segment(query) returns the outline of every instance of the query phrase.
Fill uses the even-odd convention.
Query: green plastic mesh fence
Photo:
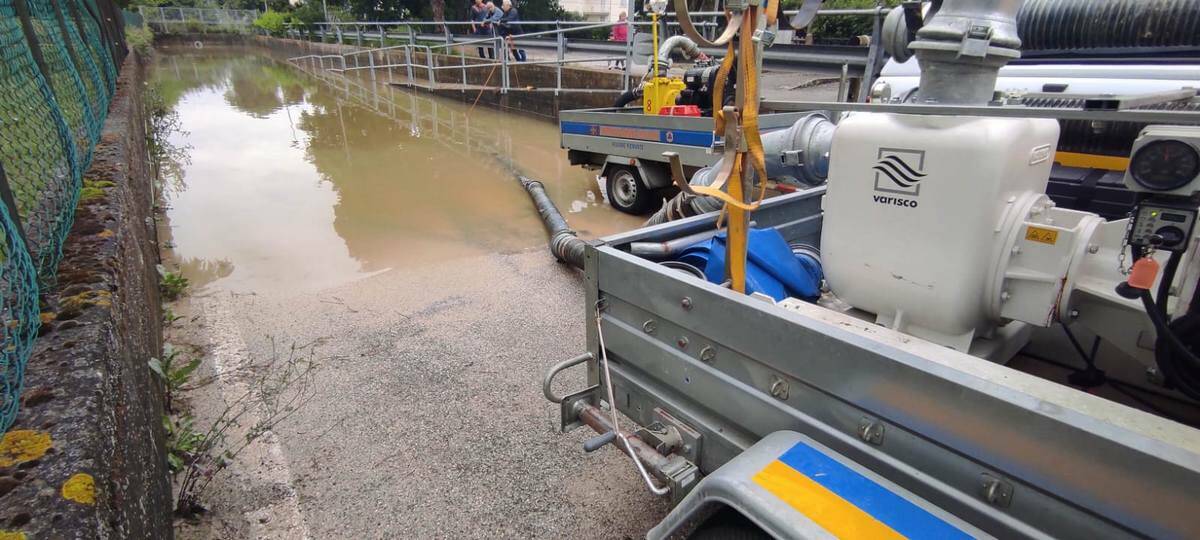
[[[79,68],[75,64],[68,49],[67,37],[63,35],[57,20],[58,11],[49,0],[24,0],[28,5],[35,34],[47,71],[47,79],[58,104],[66,118],[76,149],[77,167],[81,172],[90,162],[91,150],[98,139],[102,123],[102,114],[93,110],[95,102],[89,95]],[[50,260],[49,264],[54,265],[58,260]]]
[[[16,417],[22,388],[25,364],[29,357],[39,324],[39,306],[36,270],[21,236],[17,233],[19,226],[10,216],[5,205],[0,205],[0,229],[3,237],[0,241],[0,254],[2,269],[0,276],[0,316],[3,320],[3,343],[0,349],[0,432],[6,431]]]
[[[113,59],[114,43],[123,43],[122,26],[105,19],[103,13],[116,11],[103,0],[0,0],[0,196],[0,314],[3,331],[0,353],[0,431],[7,430],[15,418],[25,366],[39,325],[39,285],[52,280],[62,252],[62,245],[70,229],[83,180],[115,89],[120,58]]]

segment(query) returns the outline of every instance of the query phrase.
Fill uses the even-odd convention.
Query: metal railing
[[[163,7],[139,6],[139,12],[147,25],[158,25],[162,28],[169,29],[173,26],[189,25],[190,24],[212,26],[238,26],[251,27],[260,14],[257,10],[244,10],[213,8]]]
[[[525,65],[549,65],[555,67],[554,95],[566,92],[597,92],[595,88],[571,88],[563,86],[563,67],[572,64],[624,62],[621,90],[628,90],[633,80],[634,36],[652,23],[636,21],[595,23],[574,21],[522,21],[509,24],[519,28],[550,27],[554,29],[514,34],[507,38],[494,34],[478,37],[470,31],[477,24],[467,21],[354,21],[317,23],[311,27],[288,27],[287,34],[291,38],[372,48],[340,54],[342,61],[333,61],[327,56],[313,55],[288,59],[294,62],[331,63],[327,68],[343,72],[367,71],[374,81],[383,70],[391,83],[397,82],[395,70],[403,70],[403,84],[419,86],[417,73],[422,73],[430,89],[439,88],[438,72],[457,71],[462,89],[470,87],[468,74],[470,70],[490,68],[500,75],[495,87],[503,94],[513,88],[509,50],[516,48],[554,48],[554,59],[519,62]],[[879,7],[871,9],[832,9],[819,11],[817,16],[869,16],[873,18],[873,30],[869,47],[778,46],[764,52],[764,61],[807,66],[819,64],[837,68],[844,74],[861,69],[861,88],[868,89],[882,62],[881,27],[888,10]],[[631,31],[627,42],[598,42],[590,39],[582,48],[569,35],[612,28],[627,23]],[[710,37],[724,27],[723,12],[693,13],[694,25]],[[471,46],[495,53],[494,62],[467,62],[467,52]],[[566,58],[570,50],[605,54],[601,56]],[[678,21],[668,20],[661,23],[668,28],[677,27]],[[439,55],[452,57],[449,63],[438,63]],[[712,56],[720,56],[724,51],[706,50]],[[419,53],[425,57],[425,63],[414,62]],[[784,11],[786,18],[795,15],[797,11]],[[491,87],[490,79],[481,86]],[[861,91],[859,95],[864,98],[869,92]],[[456,35],[451,29],[464,29]]]
[[[522,43],[516,38],[533,39],[551,36],[555,39],[556,57],[552,60],[530,60],[516,63],[520,65],[551,65],[555,67],[555,96],[565,92],[617,92],[629,89],[631,74],[632,41],[625,43],[623,54],[567,59],[565,33],[610,28],[622,23],[585,23],[562,21],[557,29],[514,35],[511,46],[503,35],[493,34],[481,38],[461,39],[447,33],[443,43],[430,44],[413,28],[422,25],[439,25],[443,23],[409,22],[395,23],[324,23],[318,26],[318,31],[306,33],[294,28],[287,33],[296,38],[329,41],[331,36],[340,44],[345,44],[347,37],[353,36],[357,45],[377,43],[378,47],[348,52],[338,55],[311,55],[289,58],[290,62],[342,73],[366,71],[373,82],[384,73],[390,83],[400,82],[409,86],[420,86],[418,72],[423,73],[429,89],[439,89],[438,73],[452,71],[459,73],[458,83],[463,91],[474,86],[490,87],[491,72],[483,85],[470,85],[469,71],[489,68],[500,75],[495,87],[503,94],[512,89],[512,52]],[[621,89],[600,90],[593,88],[576,88],[563,86],[563,67],[568,64],[626,62]],[[474,58],[468,63],[467,51],[473,46],[481,50],[491,51],[496,61],[480,62]],[[450,64],[439,64],[439,56],[451,56]],[[557,24],[553,22],[531,21],[518,24]],[[403,32],[389,31],[388,24],[403,28]],[[404,80],[397,81],[396,70],[403,70]],[[445,26],[468,25],[472,23],[446,22]],[[417,63],[418,52],[424,56],[424,63]],[[341,29],[348,26],[354,28],[353,34]],[[391,41],[404,41],[397,45],[387,45]],[[366,31],[374,25],[374,32]]]

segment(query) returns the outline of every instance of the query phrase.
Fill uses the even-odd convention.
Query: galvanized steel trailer
[[[665,152],[677,152],[688,176],[699,168],[711,165],[719,158],[719,153],[713,153],[713,119],[709,117],[644,115],[639,107],[560,111],[559,118],[562,148],[567,149],[570,164],[599,168],[600,176],[607,179],[606,192],[611,201],[614,197],[614,181],[621,177],[641,183],[638,187],[653,191],[671,187],[672,183]],[[760,115],[759,127],[764,131],[789,127],[806,113],[786,112]],[[617,208],[624,210],[618,200]]]
[[[632,447],[658,482],[668,486],[678,505],[649,536],[655,538],[676,534],[719,508],[732,508],[775,537],[826,537],[838,527],[869,524],[880,516],[801,513],[801,506],[819,499],[789,500],[771,477],[775,464],[807,455],[827,467],[815,476],[829,475],[828,491],[838,494],[831,506],[860,497],[892,497],[899,512],[886,518],[891,529],[941,527],[966,535],[1008,538],[1200,538],[1200,431],[1098,397],[817,306],[794,305],[787,308],[744,295],[630,254],[633,242],[662,242],[714,229],[716,216],[709,214],[606,238],[586,248],[587,354],[557,365],[546,375],[546,395],[561,404],[563,430],[585,424],[605,433],[609,413],[602,409],[601,339],[606,350],[617,409],[641,425]],[[789,242],[819,243],[822,220],[820,187],[768,200],[753,216],[759,227],[776,227]],[[554,395],[549,387],[560,370],[586,363],[588,388],[565,397]]]

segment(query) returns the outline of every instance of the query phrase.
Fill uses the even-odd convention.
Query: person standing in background
[[[484,27],[483,23],[487,20],[488,14],[486,6],[482,0],[474,0],[469,9],[469,15],[471,23],[471,34],[479,39],[488,34]],[[485,58],[485,51],[483,46],[478,46],[477,51],[479,58]]]
[[[525,51],[517,49],[512,37],[517,25],[513,24],[519,22],[520,19],[518,9],[513,5],[512,0],[503,0],[501,8],[498,13],[498,16],[493,15],[493,19],[496,23],[496,29],[499,35],[503,36],[506,44],[505,48],[512,51],[512,57],[517,61],[526,61]]]
[[[629,35],[629,29],[627,21],[627,12],[621,11],[618,16],[618,24],[612,27],[610,37],[610,41],[618,42],[622,44],[627,43]],[[625,59],[615,60],[610,66],[609,69],[625,69]]]
[[[500,12],[492,1],[486,1],[483,11],[483,17],[482,21],[479,25],[479,38],[492,37],[495,35],[495,22],[499,20],[499,16]],[[496,59],[494,48],[490,47],[485,47],[488,59]]]

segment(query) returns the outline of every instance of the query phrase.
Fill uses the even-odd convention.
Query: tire
[[[606,195],[611,205],[618,210],[625,213],[635,215],[643,215],[648,213],[659,199],[653,190],[647,187],[636,168],[625,166],[614,166],[609,167],[606,177]]]

